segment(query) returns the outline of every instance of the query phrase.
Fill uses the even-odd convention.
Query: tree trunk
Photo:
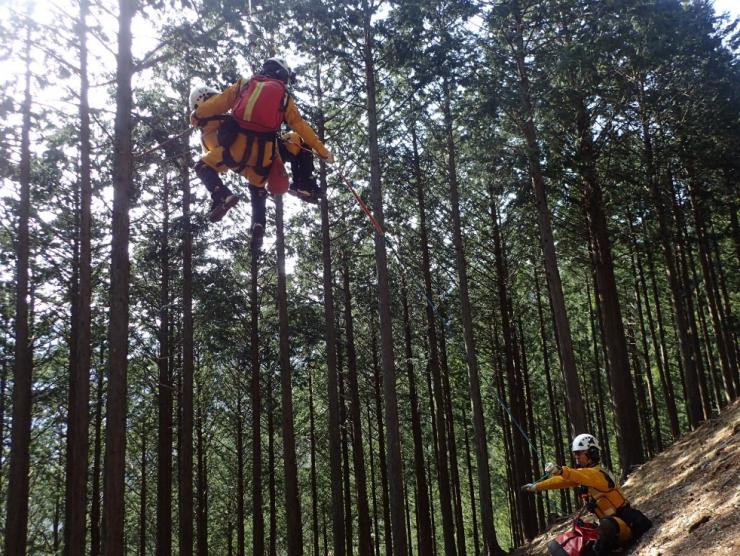
[[[333,287],[333,278],[328,197],[320,202],[322,241],[323,281],[324,295],[324,313],[326,329],[326,351],[329,425],[329,446],[332,524],[333,528],[333,548],[335,556],[344,556],[346,547],[342,485],[342,464],[338,382],[336,354],[336,338]],[[322,95],[320,70],[317,70],[317,95],[320,100]],[[323,113],[320,108],[319,137],[323,139],[324,131]],[[325,191],[326,185],[326,169],[322,163],[320,178]]]
[[[359,544],[358,548],[360,556],[371,556],[373,548],[367,493],[361,414],[355,342],[354,337],[354,321],[352,311],[352,300],[348,258],[344,251],[342,259],[343,265],[344,316],[346,335],[347,351],[348,383],[352,432],[352,446],[353,466],[355,478],[356,500],[358,519]]]
[[[286,511],[287,547],[289,554],[299,556],[303,555],[303,537],[295,439],[293,416],[292,379],[292,371],[290,362],[289,325],[287,303],[287,290],[285,268],[285,245],[283,221],[283,206],[282,197],[277,196],[276,201],[276,245],[278,272],[278,305],[280,338],[279,345],[280,350],[282,429],[284,473],[284,484]]]
[[[453,242],[455,249],[461,312],[468,376],[470,397],[472,402],[472,412],[480,493],[481,519],[484,543],[483,552],[495,555],[505,554],[496,540],[491,492],[488,445],[481,394],[480,382],[471,306],[468,289],[467,267],[462,237],[459,196],[452,125],[449,85],[445,79],[443,86],[443,109],[446,131],[446,139],[448,155],[448,173],[453,231]]]
[[[659,337],[656,331],[656,326],[653,319],[648,291],[641,259],[638,254],[636,258],[641,290],[643,298],[645,302],[645,308],[652,344],[665,401],[672,438],[675,439],[680,435],[680,430],[673,386],[670,374],[670,369],[666,355]],[[656,311],[660,312],[658,303],[656,305]],[[652,292],[657,296],[657,291]]]
[[[181,181],[183,189],[183,240],[182,245],[183,255],[182,300],[182,406],[180,410],[182,440],[179,457],[181,466],[180,477],[179,505],[180,513],[180,556],[192,556],[194,540],[193,519],[193,411],[194,384],[193,327],[192,302],[193,293],[192,246],[192,235],[190,219],[190,183],[188,174],[190,165],[190,151],[187,141],[183,141],[184,155],[181,166]]]
[[[156,552],[157,556],[168,556],[172,554],[172,497],[173,403],[173,384],[170,366],[170,348],[169,344],[170,326],[169,306],[170,302],[169,281],[169,269],[170,265],[168,244],[169,228],[169,182],[165,181],[163,192],[163,221],[160,242],[160,270],[161,274],[160,295],[159,353],[158,362],[159,377],[158,416],[158,437],[157,450],[158,454],[157,485],[157,531]]]
[[[631,267],[633,278],[637,314],[640,333],[642,357],[645,364],[645,372],[647,380],[648,390],[650,401],[652,425],[646,428],[646,432],[651,432],[648,430],[651,426],[655,432],[655,449],[660,453],[663,449],[663,445],[657,400],[652,375],[652,367],[649,353],[649,349],[643,311],[643,305],[642,294],[636,266],[636,250],[633,242],[631,257]]]
[[[26,67],[24,100],[22,107],[20,178],[20,202],[18,206],[18,222],[16,250],[16,262],[15,359],[13,377],[13,403],[11,433],[10,463],[5,525],[5,553],[9,556],[23,556],[26,550],[29,508],[29,485],[32,385],[33,351],[29,322],[29,260],[30,242],[29,233],[31,160],[30,141],[31,119],[31,29],[27,28],[25,54]]]
[[[147,446],[146,441],[147,435],[146,422],[143,421],[141,435],[141,449],[140,472],[141,478],[140,497],[139,520],[139,556],[145,556],[146,552],[147,513],[147,482],[146,478],[147,468]]]
[[[133,160],[131,142],[132,120],[132,97],[131,80],[133,71],[131,25],[137,4],[132,0],[119,0],[119,29],[118,36],[116,109],[113,172],[114,195],[113,204],[110,301],[109,348],[109,375],[107,389],[108,398],[106,424],[104,498],[103,519],[104,545],[103,552],[108,556],[122,556],[125,550],[124,527],[124,507],[126,434],[129,306],[129,218],[130,194],[133,188]]]
[[[468,422],[464,404],[462,406],[462,414],[465,448],[465,456],[468,478],[472,519],[474,547],[474,552],[475,556],[480,556],[480,544],[477,513],[476,505],[475,488],[473,477],[468,429]]]
[[[208,475],[207,466],[208,462],[206,442],[204,438],[205,419],[202,400],[200,400],[197,407],[195,426],[196,430],[197,468],[196,480],[197,500],[196,525],[196,551],[198,556],[208,556]]]
[[[720,358],[720,363],[726,391],[729,400],[735,399],[736,395],[733,378],[737,371],[737,365],[734,355],[734,349],[730,349],[732,343],[729,339],[728,328],[720,314],[720,302],[718,289],[711,265],[708,241],[706,235],[706,224],[700,186],[694,173],[694,169],[689,167],[689,190],[693,212],[695,228],[698,240],[699,257],[704,281],[704,289],[710,312],[716,342]]]
[[[258,265],[258,250],[251,249],[251,279],[250,296],[251,328],[250,341],[250,359],[251,373],[250,390],[252,413],[252,538],[253,542],[252,553],[261,556],[265,553],[262,480],[261,411],[260,359],[259,342]],[[243,555],[240,546],[240,556]]]
[[[516,25],[511,49],[514,56],[518,72],[521,115],[521,130],[527,144],[527,156],[533,188],[545,268],[546,280],[552,304],[553,317],[557,334],[557,343],[565,380],[566,401],[572,427],[571,434],[574,435],[585,432],[585,411],[581,395],[569,322],[566,309],[553,236],[550,214],[547,204],[545,183],[540,163],[541,156],[534,124],[528,70],[526,66],[524,40],[520,30],[524,28],[521,14],[515,6],[514,18]]]
[[[683,293],[679,282],[678,269],[673,248],[673,237],[663,192],[658,183],[658,179],[654,178],[649,183],[653,200],[654,207],[658,217],[659,231],[667,277],[669,281],[672,297],[673,307],[676,320],[684,382],[686,389],[687,397],[686,401],[689,426],[694,430],[703,419],[696,355],[692,349],[689,340],[688,322],[683,302]],[[647,152],[652,153],[651,141],[647,122],[643,122],[643,135],[644,147]]]
[[[372,423],[370,411],[370,405],[369,402],[366,406],[366,415],[368,431],[368,438],[370,465],[370,478],[373,522],[375,556],[380,556],[379,526],[378,525],[377,498],[376,492],[375,469],[375,458],[373,448],[373,444]]]
[[[245,514],[244,500],[245,496],[244,457],[244,420],[242,409],[241,384],[238,384],[236,422],[236,455],[237,459],[236,480],[237,499],[236,502],[236,522],[237,544],[237,554],[240,556],[245,556],[245,534],[244,530]],[[259,467],[259,462],[255,466]]]
[[[689,341],[695,357],[696,373],[700,405],[702,409],[702,417],[704,421],[711,417],[711,403],[709,398],[710,394],[707,385],[698,329],[696,322],[694,303],[693,285],[689,276],[689,264],[686,260],[690,258],[690,245],[685,236],[685,225],[682,208],[678,206],[675,190],[672,194],[672,205],[673,215],[677,225],[677,232],[678,263],[679,278],[682,282],[682,295],[686,308],[686,317],[688,324]],[[690,386],[687,380],[686,386],[689,397]]]
[[[337,333],[337,364],[340,407],[340,424],[342,456],[343,494],[345,509],[344,517],[346,550],[348,555],[353,554],[352,512],[349,457],[349,446],[347,421],[346,398],[345,390],[344,386],[343,355],[341,336],[341,330],[338,320],[335,326]]]
[[[407,554],[407,547],[404,523],[404,492],[396,383],[396,372],[394,358],[390,290],[388,274],[386,248],[383,236],[376,231],[374,235],[379,311],[383,376],[383,395],[385,403],[388,462],[389,495],[391,508],[394,554],[399,556]],[[376,100],[376,80],[374,64],[374,34],[371,28],[371,13],[366,0],[363,0],[364,8],[364,37],[363,52],[366,86],[368,126],[368,142],[370,161],[370,182],[373,213],[380,226],[384,225]]]
[[[267,381],[267,423],[268,445],[268,491],[269,501],[268,500],[269,511],[268,555],[272,556],[276,556],[276,545],[277,527],[276,504],[275,465],[274,434],[274,420],[273,415],[275,410],[273,396],[272,372],[268,372]]]
[[[437,456],[437,479],[445,549],[446,556],[455,556],[456,552],[448,469],[446,422],[444,415],[444,407],[436,325],[436,317],[434,309],[431,270],[424,192],[425,184],[420,164],[415,126],[412,126],[413,156],[419,219],[420,240],[422,252],[422,272],[425,286],[426,304],[427,340],[429,351],[429,365],[432,383],[435,408],[433,425],[436,430],[435,440],[438,448]]]
[[[431,528],[429,504],[423,447],[424,442],[422,437],[421,422],[417,395],[415,374],[413,364],[413,356],[411,326],[409,314],[408,295],[405,277],[402,275],[402,304],[403,312],[406,367],[409,384],[409,396],[412,424],[412,432],[414,443],[414,470],[416,482],[416,507],[418,546],[419,554],[431,554],[433,542]]]
[[[386,451],[383,418],[381,391],[381,371],[377,355],[377,340],[374,319],[370,319],[372,330],[371,334],[373,375],[374,379],[376,420],[378,432],[377,437],[379,449],[379,467],[381,479],[381,492],[382,496],[384,528],[383,532],[386,549],[386,555],[393,555],[393,537],[391,527],[391,522],[390,505],[388,491],[388,477]]]
[[[80,167],[79,257],[76,271],[79,278],[74,312],[76,317],[74,344],[74,356],[71,360],[70,391],[67,439],[67,471],[65,501],[65,555],[84,554],[86,542],[87,476],[89,443],[88,439],[90,363],[91,353],[91,302],[92,280],[91,257],[91,209],[90,118],[88,98],[87,49],[87,34],[86,19],[89,8],[88,0],[81,0],[79,4],[78,38],[79,42],[80,102],[79,112],[80,120]]]
[[[320,555],[319,548],[318,504],[316,468],[316,444],[315,425],[313,395],[313,387],[312,374],[309,370],[308,376],[309,382],[309,409],[310,431],[310,457],[311,479],[312,520],[313,555],[316,556]]]
[[[603,320],[606,352],[609,360],[609,375],[613,396],[613,406],[618,446],[623,475],[628,474],[632,468],[644,461],[634,388],[631,378],[626,340],[614,270],[613,259],[601,189],[596,168],[596,154],[593,143],[591,116],[582,97],[578,96],[574,101],[577,114],[576,124],[578,135],[576,156],[578,160],[579,171],[584,183],[584,200],[590,232],[593,242],[593,256],[599,288],[598,292]]]
[[[102,362],[103,358],[101,353],[101,363],[96,371],[97,375],[95,421],[95,432],[92,471],[91,482],[92,482],[91,495],[90,528],[91,533],[90,552],[90,556],[98,556],[101,552],[101,536],[100,479],[103,431],[102,426],[104,406],[104,372],[102,369]]]
[[[504,343],[504,359],[508,385],[509,403],[514,426],[525,426],[525,419],[523,393],[517,381],[517,374],[521,372],[512,327],[512,315],[507,283],[508,279],[507,266],[505,260],[505,249],[501,237],[496,197],[492,185],[489,189],[491,201],[492,228],[496,271],[497,275],[498,297]],[[515,485],[522,485],[532,482],[531,459],[528,446],[524,443],[521,435],[514,434],[513,442],[512,465]],[[533,497],[515,487],[515,494],[520,518],[526,539],[533,539],[538,530],[536,513]]]
[[[440,355],[442,386],[442,392],[444,400],[444,405],[442,409],[445,413],[445,422],[447,426],[447,435],[449,452],[450,482],[457,540],[457,546],[458,556],[466,556],[466,539],[460,492],[459,465],[457,454],[457,444],[454,423],[455,423],[449,379],[450,371],[447,360],[446,333],[444,324],[447,318],[440,314]]]

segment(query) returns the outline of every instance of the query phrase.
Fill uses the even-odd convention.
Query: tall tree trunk
[[[361,413],[356,352],[354,336],[354,320],[352,312],[352,298],[349,268],[346,250],[342,255],[343,269],[344,315],[347,349],[348,383],[352,432],[352,446],[353,466],[355,478],[356,502],[358,521],[359,544],[358,548],[360,556],[371,556],[373,548],[367,493]]]
[[[383,418],[381,391],[381,371],[378,359],[378,355],[377,340],[374,319],[370,319],[372,328],[371,337],[372,360],[375,392],[375,404],[377,428],[377,435],[379,455],[379,467],[381,479],[381,489],[383,508],[383,514],[384,528],[383,532],[386,550],[386,555],[393,555],[393,537],[391,527],[391,522],[390,505],[388,491],[388,477],[386,451]]]
[[[303,555],[303,538],[301,512],[293,416],[292,379],[290,359],[289,331],[288,327],[287,290],[285,268],[285,243],[283,221],[283,205],[282,198],[278,196],[276,200],[276,245],[278,272],[278,305],[280,338],[279,345],[280,350],[282,429],[285,497],[287,537],[287,549],[289,554],[299,556]]]
[[[198,556],[208,556],[208,471],[207,467],[208,463],[206,440],[205,439],[205,418],[202,399],[200,399],[197,407],[195,424],[196,430],[197,470],[196,479],[197,501],[196,524],[196,552]]]
[[[311,480],[312,519],[312,529],[313,551],[314,556],[319,556],[319,537],[318,514],[318,498],[317,487],[316,464],[316,441],[314,412],[313,395],[313,383],[312,374],[309,370],[308,376],[309,380],[309,409],[310,431],[310,458]]]
[[[272,372],[268,372],[267,381],[267,423],[268,445],[268,491],[269,501],[268,500],[269,511],[268,555],[272,556],[276,556],[277,519],[276,510],[275,458],[274,441],[274,420],[273,415],[275,410],[273,396]]]
[[[613,396],[613,408],[620,459],[624,476],[633,468],[644,461],[634,388],[631,378],[627,346],[614,270],[613,259],[601,188],[596,168],[596,154],[594,146],[591,117],[581,96],[577,96],[574,101],[577,114],[576,121],[578,136],[576,148],[579,170],[584,183],[584,199],[588,223],[593,242],[593,258],[599,287],[598,292],[604,326],[604,335],[606,351],[609,362],[609,375]]]
[[[566,462],[563,447],[563,439],[559,423],[558,414],[555,403],[555,394],[553,386],[550,365],[550,359],[545,325],[541,299],[541,294],[538,273],[535,265],[533,265],[534,280],[538,314],[539,330],[541,339],[544,374],[545,374],[551,425],[552,426],[555,457],[556,462]],[[566,491],[560,488],[561,509],[564,509],[566,505]]]
[[[244,529],[245,515],[245,509],[244,505],[245,495],[244,452],[244,419],[242,409],[242,401],[240,384],[238,384],[236,422],[236,463],[237,467],[236,472],[236,492],[237,490],[236,510],[237,555],[241,556],[245,556],[245,533]]]
[[[508,273],[505,258],[505,248],[501,238],[496,196],[492,186],[488,190],[491,198],[491,212],[495,262],[497,277],[498,295],[504,344],[504,357],[511,413],[515,426],[525,426],[525,419],[523,393],[516,378],[520,370],[512,325],[512,315],[510,299],[508,291]],[[513,441],[512,463],[515,485],[526,484],[532,482],[531,459],[528,447],[520,435],[514,434]],[[520,511],[519,515],[526,539],[532,539],[538,533],[537,516],[532,497],[515,487],[515,494]]]
[[[96,370],[97,377],[96,394],[95,421],[95,431],[91,480],[92,484],[91,491],[90,529],[91,533],[90,550],[90,556],[98,556],[101,552],[101,515],[100,479],[102,448],[102,439],[103,435],[102,426],[104,406],[104,374],[102,362],[103,358],[101,353],[101,361]]]
[[[75,321],[74,354],[70,377],[69,411],[67,437],[67,471],[65,501],[65,555],[84,554],[86,543],[86,522],[87,494],[89,399],[91,344],[91,302],[92,280],[91,257],[91,209],[90,118],[88,98],[87,47],[87,32],[86,19],[89,8],[89,0],[81,0],[79,4],[78,38],[79,42],[80,101],[79,111],[80,121],[80,168],[79,257],[76,271],[78,276],[77,298],[75,304]]]
[[[118,37],[116,107],[113,172],[114,191],[112,225],[109,343],[109,375],[107,389],[108,394],[106,424],[104,496],[103,520],[104,542],[103,552],[108,556],[122,556],[125,548],[124,529],[124,507],[126,434],[129,306],[129,219],[130,193],[133,188],[133,161],[131,141],[132,119],[132,96],[131,81],[133,72],[131,22],[136,10],[136,2],[132,0],[119,0],[119,28]]]
[[[148,524],[147,515],[147,489],[148,485],[146,476],[147,470],[147,446],[146,442],[147,434],[146,421],[142,422],[141,441],[141,449],[140,472],[141,477],[140,496],[139,521],[139,556],[145,556],[146,552],[147,522]]]
[[[465,448],[465,456],[468,478],[472,519],[472,528],[474,544],[474,552],[475,556],[480,556],[480,544],[477,513],[475,491],[470,451],[470,446],[468,428],[468,422],[464,404],[462,406],[462,414]]]
[[[25,89],[22,113],[20,175],[20,202],[18,206],[18,221],[16,251],[16,301],[15,324],[15,356],[13,378],[13,400],[9,478],[5,525],[5,553],[9,556],[23,556],[26,550],[29,508],[29,485],[33,352],[29,323],[29,258],[30,244],[29,231],[31,162],[30,141],[31,119],[31,31],[29,26],[27,30],[25,52]]]
[[[641,259],[638,252],[636,257],[640,286],[645,304],[645,309],[653,348],[661,382],[661,386],[666,405],[666,410],[671,431],[671,434],[674,440],[680,435],[680,430],[674,392],[667,357],[663,349],[663,345],[656,331],[656,326],[653,318],[648,291]],[[659,307],[656,303],[656,311],[659,311]]]
[[[444,415],[444,407],[436,325],[437,318],[434,309],[431,270],[424,190],[426,186],[419,160],[418,146],[415,125],[410,128],[412,133],[414,169],[419,217],[420,240],[422,252],[422,272],[424,280],[426,301],[425,305],[427,329],[427,340],[429,351],[429,368],[431,376],[435,408],[433,425],[436,430],[435,440],[437,448],[437,476],[445,551],[446,556],[455,556],[456,552],[449,480],[447,449],[446,421]]]
[[[252,413],[252,538],[253,542],[252,553],[256,555],[263,555],[265,551],[264,538],[264,526],[262,480],[261,412],[260,356],[259,345],[259,311],[258,288],[258,258],[259,254],[257,249],[251,249],[251,268],[250,309],[251,316],[250,331],[250,361],[251,371],[250,390]]]
[[[416,520],[418,540],[418,549],[421,554],[431,554],[433,542],[431,530],[431,525],[423,447],[423,442],[415,375],[413,365],[413,357],[411,327],[409,313],[408,296],[405,278],[402,275],[402,305],[403,311],[406,367],[409,384],[409,396],[412,424],[412,432],[414,443],[414,470],[416,482]]]
[[[534,432],[537,428],[535,420],[533,394],[530,386],[529,373],[522,322],[520,318],[518,320],[520,357],[521,363],[521,376],[523,383],[523,388],[519,388],[524,398],[524,408],[526,411],[526,421],[525,428],[529,433],[530,438],[527,448],[532,448],[529,452],[529,463],[531,463],[531,476],[532,480],[539,476],[541,470],[545,465],[543,460],[540,460],[537,450],[535,436]],[[538,497],[535,499],[531,500],[530,511],[533,511],[536,503],[537,520],[539,520],[538,527],[538,531],[544,530],[547,525],[545,521],[544,510],[542,503],[543,497]]]
[[[728,329],[720,314],[720,304],[719,293],[711,264],[708,241],[706,235],[706,221],[702,199],[702,194],[694,168],[690,164],[689,171],[689,182],[688,186],[693,210],[694,221],[698,242],[699,257],[704,281],[704,291],[709,307],[716,342],[719,353],[720,363],[726,391],[729,400],[733,400],[736,396],[733,377],[737,372],[734,349],[730,349],[732,343],[729,339]]]
[[[374,237],[378,295],[383,375],[383,395],[385,404],[388,457],[388,475],[393,537],[394,555],[399,556],[407,554],[407,547],[404,523],[404,484],[402,472],[401,447],[396,384],[396,372],[394,358],[390,290],[388,274],[386,248],[383,236],[376,230]],[[372,15],[367,0],[363,0],[364,16],[363,20],[364,30],[363,57],[364,61],[368,124],[368,142],[370,161],[370,179],[373,213],[380,226],[384,224],[376,99],[376,80],[374,64],[374,34],[370,24]]]
[[[696,322],[693,291],[694,287],[689,276],[689,262],[691,258],[689,241],[685,236],[685,224],[682,207],[677,204],[676,191],[672,191],[672,209],[678,232],[677,238],[679,278],[682,282],[683,299],[686,305],[686,316],[688,323],[689,341],[695,357],[700,406],[703,412],[701,417],[705,420],[711,418],[711,406],[709,389],[707,385],[698,329]],[[686,386],[688,395],[690,388],[687,380]],[[674,184],[671,179],[671,187]]]
[[[173,401],[173,385],[170,367],[170,319],[169,306],[170,302],[169,279],[170,266],[168,242],[169,230],[169,182],[165,181],[163,191],[163,221],[160,242],[160,266],[161,278],[159,303],[160,309],[158,371],[159,369],[158,424],[158,437],[157,450],[158,454],[157,485],[157,529],[156,552],[157,556],[168,556],[172,554],[172,499]]]
[[[570,327],[566,309],[554,242],[550,215],[547,203],[545,184],[540,162],[541,157],[534,123],[528,69],[525,60],[525,48],[522,33],[523,25],[521,12],[518,4],[514,4],[513,15],[516,25],[514,35],[510,44],[517,68],[522,119],[520,124],[522,133],[527,144],[527,156],[534,194],[547,283],[552,305],[553,317],[557,334],[557,343],[565,380],[566,401],[572,427],[572,435],[585,432],[585,412],[580,390]]]
[[[472,311],[468,289],[467,267],[462,236],[459,195],[455,157],[455,146],[453,137],[449,85],[445,79],[443,83],[443,111],[445,123],[448,158],[447,178],[449,182],[453,232],[453,242],[455,249],[461,313],[467,365],[470,397],[472,402],[472,412],[480,493],[481,519],[484,543],[484,553],[499,555],[504,554],[496,538],[491,493],[488,445],[481,394],[480,381],[472,316]]]
[[[442,409],[445,413],[445,420],[447,427],[447,435],[449,452],[450,482],[457,540],[457,546],[458,556],[465,556],[466,552],[465,533],[465,525],[463,517],[460,494],[459,461],[457,455],[457,448],[451,390],[449,381],[450,371],[447,358],[446,335],[445,323],[447,321],[444,315],[440,313],[440,355],[442,386],[442,392],[444,400],[444,405]]]
[[[670,285],[674,312],[676,321],[684,383],[687,391],[686,402],[689,425],[693,430],[703,419],[697,367],[697,358],[689,342],[689,326],[683,302],[683,294],[679,281],[678,268],[673,249],[673,236],[663,191],[656,177],[649,182],[655,211],[658,217],[659,231],[667,277]],[[643,141],[646,152],[652,153],[651,139],[647,123],[643,120]],[[670,181],[670,176],[666,177]]]
[[[380,556],[380,548],[377,503],[375,472],[375,459],[373,447],[372,423],[371,416],[370,403],[367,403],[366,408],[366,416],[368,431],[369,459],[370,459],[370,477],[373,523],[375,556]]]
[[[324,301],[324,314],[326,326],[326,357],[328,376],[327,380],[329,413],[329,445],[332,523],[333,529],[333,548],[335,556],[345,555],[345,536],[344,511],[342,487],[342,464],[338,382],[336,355],[336,338],[333,287],[333,278],[328,197],[320,201],[322,236],[322,250]],[[322,98],[320,74],[317,70],[317,97]],[[321,172],[321,183],[325,186],[325,168],[322,163]],[[319,124],[319,137],[323,138],[323,118]]]
[[[180,520],[180,556],[192,556],[194,540],[193,521],[193,422],[194,372],[192,299],[193,295],[192,262],[192,235],[190,219],[190,183],[188,174],[190,165],[190,151],[187,141],[183,143],[184,155],[181,166],[181,181],[183,189],[183,237],[182,248],[183,252],[182,303],[182,406],[180,411],[181,421],[182,440],[179,457],[181,466],[179,498]]]
[[[341,334],[341,330],[338,320],[335,326],[337,333],[337,364],[340,407],[340,424],[342,456],[343,494],[345,506],[344,520],[345,526],[345,538],[347,554],[353,554],[352,509],[352,504],[349,457],[349,443],[348,436],[349,430],[347,424],[346,396],[344,384],[343,357]]]
[[[663,445],[657,400],[652,375],[652,367],[649,353],[649,349],[643,311],[643,300],[636,265],[637,254],[633,243],[631,257],[631,268],[633,277],[636,305],[636,309],[640,333],[642,357],[644,361],[651,409],[652,427],[655,432],[655,447],[658,452],[662,451]],[[645,430],[649,434],[649,426]]]

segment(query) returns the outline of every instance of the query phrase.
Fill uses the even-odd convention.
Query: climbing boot
[[[258,222],[252,226],[251,234],[251,238],[250,245],[253,250],[258,250],[261,248],[263,241],[265,228],[263,224]]]
[[[289,193],[297,197],[303,201],[312,204],[317,204],[319,199],[321,196],[321,190],[316,182],[315,178],[308,178],[300,181],[292,182],[290,185]]]
[[[225,186],[221,186],[212,193],[212,203],[208,215],[209,221],[214,223],[220,221],[226,214],[233,207],[239,202],[239,198],[235,195]]]

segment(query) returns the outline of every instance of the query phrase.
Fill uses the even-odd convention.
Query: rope
[[[373,215],[370,209],[358,194],[351,181],[339,168],[335,168],[336,173],[340,176],[341,180],[352,194],[365,214],[367,215],[376,231],[383,237],[385,237],[385,232]],[[295,143],[289,143],[279,136],[277,140],[285,144],[290,144],[313,155],[315,154],[313,150],[302,145],[299,145]]]
[[[134,158],[137,159],[141,158],[158,150],[167,144],[192,132],[196,128],[190,127],[181,132],[175,135],[170,137],[164,141],[153,147],[141,153],[134,154]]]

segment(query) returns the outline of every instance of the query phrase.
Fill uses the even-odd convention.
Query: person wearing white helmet
[[[313,175],[312,149],[329,164],[334,159],[314,131],[302,118],[288,88],[295,79],[295,74],[282,58],[267,58],[259,72],[248,79],[240,79],[221,93],[211,96],[194,108],[191,115],[191,123],[205,131],[204,140],[209,136],[209,130],[216,128],[215,144],[204,144],[205,153],[196,165],[196,172],[211,192],[214,204],[208,217],[212,221],[219,221],[238,200],[232,200],[230,191],[221,182],[218,173],[231,169],[248,179],[252,203],[252,241],[259,244],[265,227],[265,204],[267,192],[278,195],[288,191],[289,186],[282,159],[291,161],[294,181],[293,188],[298,196],[309,202],[316,202],[319,192]],[[278,141],[278,133],[283,122],[296,132],[287,139]]]
[[[218,171],[200,160],[195,164],[194,171],[201,180],[211,195],[212,203],[208,215],[209,221],[216,222],[221,220],[228,210],[237,204],[239,200],[225,185],[218,174],[227,170],[225,166]],[[218,131],[224,116],[211,118],[201,123],[201,144],[204,156],[214,149],[220,148],[218,137]],[[199,85],[192,88],[189,98],[189,105],[191,114],[210,98],[219,94],[216,89],[203,85]]]
[[[572,440],[571,449],[576,465],[572,467],[550,463],[546,464],[545,471],[549,478],[535,483],[530,483],[522,486],[522,491],[535,492],[554,489],[577,488],[587,508],[599,518],[599,538],[592,549],[594,556],[604,556],[638,538],[652,526],[652,522],[641,512],[635,508],[631,507],[610,471],[600,465],[600,447],[596,438],[590,434],[579,434]]]

